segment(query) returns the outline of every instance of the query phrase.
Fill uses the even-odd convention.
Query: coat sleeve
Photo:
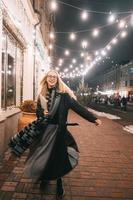
[[[37,118],[43,117],[44,115],[44,110],[41,106],[41,103],[39,97],[37,101],[36,114]]]
[[[82,117],[87,120],[93,123],[95,123],[95,121],[97,118],[83,106],[79,103],[77,103],[79,102],[69,96],[68,94],[67,97],[70,108]]]

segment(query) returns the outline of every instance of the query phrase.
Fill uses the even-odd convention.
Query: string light
[[[72,59],[72,63],[75,64],[76,63],[76,59],[74,59],[76,58]]]
[[[121,20],[118,25],[120,29],[125,28],[126,30],[120,31],[116,36],[116,37],[111,40],[103,49],[104,50],[100,50],[100,52],[101,56],[97,56],[99,55],[99,51],[96,51],[95,54],[97,57],[95,57],[93,61],[90,62],[88,66],[84,66],[87,68],[83,71],[85,72],[80,72],[82,71],[80,69],[79,72],[80,73],[72,72],[71,73],[75,73],[75,76],[74,77],[81,75],[82,75],[82,73],[86,74],[94,65],[98,64],[100,63],[96,63],[101,60],[102,60],[103,57],[107,55],[107,51],[105,50],[109,50],[108,51],[112,49],[112,45],[110,44],[114,44],[118,43],[118,37],[119,39],[118,35],[119,36],[122,38],[126,37],[127,33],[126,29],[129,28],[129,23],[130,23],[130,27],[132,25],[131,21],[132,23],[133,19],[130,14],[130,22],[128,22],[126,21],[128,20],[125,20],[125,18]],[[87,48],[88,44],[88,41],[84,40],[83,40],[81,44],[82,48]],[[70,77],[70,72],[69,74],[69,76],[67,72],[67,74],[64,74],[64,77]],[[82,58],[84,55],[84,53],[81,52],[80,55]],[[69,65],[70,70],[72,68],[72,65]],[[83,66],[83,64],[80,64],[79,67]],[[127,16],[126,19],[127,19],[129,19],[129,16]],[[92,34],[94,37],[93,33],[94,33],[94,29]],[[89,56],[88,58],[85,59],[89,60]],[[75,68],[77,71],[77,67]],[[71,61],[74,63],[76,62]],[[115,22],[116,24],[116,19]],[[86,41],[85,43],[83,42]],[[69,70],[67,71],[68,72],[69,72]],[[103,62],[105,62],[104,60]],[[77,66],[79,65],[75,65]],[[71,75],[72,77],[72,74]]]
[[[50,7],[52,11],[56,11],[58,7],[57,4],[56,0],[52,0],[50,4]]]
[[[83,52],[79,55],[82,57],[84,57],[84,53]]]
[[[110,13],[107,11],[100,11],[92,10],[88,10],[86,9],[87,12],[92,13],[103,14],[107,15],[112,13],[111,11]],[[82,8],[75,6],[71,4],[66,3],[59,0],[58,1],[58,2],[65,5],[73,8],[81,11],[84,11]],[[120,15],[124,14],[122,15],[127,14],[132,14],[132,11],[126,11],[122,12],[116,12],[116,14],[122,14]]]
[[[53,45],[51,44],[49,44],[49,49],[53,49]]]
[[[112,44],[116,44],[118,41],[117,37],[116,39],[115,37],[112,41]]]
[[[88,18],[88,12],[86,11],[82,11],[81,15],[81,19],[84,21],[86,21]]]
[[[52,31],[49,35],[50,39],[54,39],[55,37],[54,33]]]
[[[84,40],[81,42],[82,49],[83,47],[84,49],[87,48],[88,44],[88,41]]]
[[[61,57],[58,62],[60,67],[61,65],[62,67],[63,61],[63,59]]]
[[[106,48],[108,49],[106,50],[111,50],[111,46],[109,45],[108,44]]]
[[[102,29],[107,28],[113,24],[116,24],[120,21],[117,19],[115,20],[111,23],[105,24],[97,27],[98,30]],[[77,30],[76,29],[75,33],[80,33],[91,32],[89,31],[93,32],[94,31],[93,28],[89,28],[91,29]],[[63,34],[67,34],[67,33],[71,34],[71,32],[67,31],[63,31],[65,32],[56,32],[54,33]],[[129,18],[131,16],[129,15],[125,17],[124,20]],[[125,28],[127,26],[125,23]]]
[[[64,72],[68,72],[68,68],[67,67],[64,71]]]
[[[65,50],[64,54],[67,56],[71,55],[70,54],[69,50]]]
[[[120,29],[124,28],[125,26],[125,21],[123,20],[121,20],[118,26]]]
[[[102,59],[100,55],[98,58],[99,61]]]
[[[121,37],[124,38],[127,36],[127,32],[126,31],[122,31],[121,33]]]
[[[63,59],[61,57],[59,60],[59,63],[63,63]]]
[[[114,14],[110,14],[108,18],[108,22],[111,24],[116,20],[116,15]]]
[[[72,40],[72,41],[76,39],[76,34],[75,33],[71,33],[70,36],[70,40]]]
[[[59,66],[62,66],[62,63],[59,63]]]
[[[94,29],[92,33],[93,36],[96,37],[99,35],[99,30],[98,29]]]
[[[86,59],[88,60],[91,60],[91,57],[89,56],[88,55]]]
[[[97,50],[95,53],[96,56],[100,54],[99,53]]]

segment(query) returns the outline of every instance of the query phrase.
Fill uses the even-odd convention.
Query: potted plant
[[[36,105],[35,101],[31,100],[26,100],[21,104],[20,108],[22,112],[22,116],[19,118],[18,125],[18,131],[19,131],[27,125],[29,124],[27,123],[30,123],[35,120],[36,116],[35,109],[36,111]]]

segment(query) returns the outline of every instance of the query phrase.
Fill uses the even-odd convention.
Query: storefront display
[[[19,99],[21,100],[21,82],[23,59],[22,60],[23,54],[23,52],[20,46],[15,38],[10,34],[6,28],[3,28],[2,37],[2,84],[1,82],[2,90],[2,96],[1,107],[4,109],[8,108],[7,107],[16,105],[16,92],[18,97],[19,94]],[[17,87],[16,84],[16,80],[17,82]],[[17,76],[16,78],[16,74],[17,72]],[[19,81],[18,79],[19,76]],[[19,82],[19,86],[18,84]]]

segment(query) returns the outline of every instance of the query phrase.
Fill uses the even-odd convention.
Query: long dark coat
[[[95,122],[96,118],[96,117],[85,108],[67,94],[65,93],[60,93],[61,97],[59,106],[53,119],[52,124],[56,126],[51,129],[51,132],[55,132],[53,137],[54,142],[49,142],[49,145],[45,144],[44,144],[50,134],[50,133],[47,128],[44,132],[44,134],[45,138],[39,138],[33,145],[33,147],[28,159],[29,163],[30,164],[31,164],[33,159],[34,159],[34,154],[36,154],[37,149],[40,143],[42,146],[41,150],[45,145],[46,147],[44,152],[42,149],[42,153],[38,154],[40,155],[41,162],[37,156],[38,168],[43,165],[45,161],[45,166],[43,169],[43,173],[41,173],[39,178],[42,179],[49,180],[53,180],[63,176],[69,172],[73,169],[73,167],[70,162],[70,160],[68,156],[68,147],[72,147],[75,151],[76,152],[78,152],[78,148],[76,143],[74,139],[67,129],[67,122],[68,110],[71,109],[85,119],[93,123]],[[38,118],[43,116],[43,110],[39,101],[38,100],[36,113]],[[33,156],[32,160],[29,159]],[[44,139],[44,143],[42,142]],[[35,164],[33,164],[34,168]]]

